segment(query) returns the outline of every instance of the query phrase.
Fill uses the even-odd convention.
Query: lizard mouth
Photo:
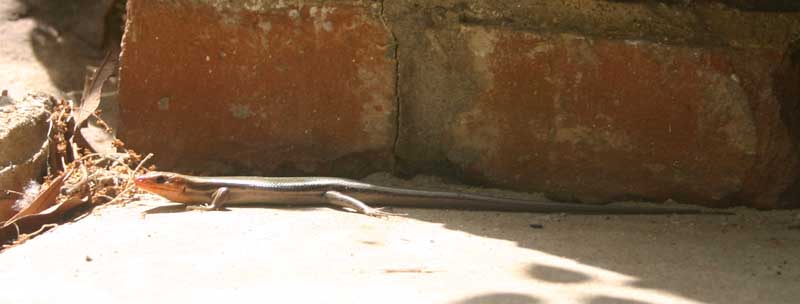
[[[146,176],[139,176],[134,179],[134,184],[138,187],[144,190],[158,190],[156,189],[165,190],[169,190],[165,188],[167,187],[160,186],[156,183]]]
[[[179,185],[171,182],[166,182],[163,176],[156,176],[147,174],[134,178],[134,184],[141,189],[158,194],[167,193],[172,193],[179,192]]]

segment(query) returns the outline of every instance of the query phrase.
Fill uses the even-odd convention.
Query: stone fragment
[[[49,96],[42,94],[33,94],[25,96],[22,101],[16,101],[4,96],[0,105],[0,190],[9,190],[20,192],[32,180],[37,180],[41,178],[44,171],[48,145],[47,136],[49,125],[48,121],[51,104]],[[4,220],[3,216],[8,216],[13,203],[18,197],[11,195],[5,197],[0,197],[0,220]]]

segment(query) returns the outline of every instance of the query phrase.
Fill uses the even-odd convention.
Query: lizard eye
[[[162,176],[158,176],[155,180],[156,183],[161,184],[165,183],[166,181],[166,177]]]

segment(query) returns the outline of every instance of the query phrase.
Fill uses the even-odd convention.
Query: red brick
[[[655,200],[674,199],[684,202],[719,206],[741,204],[763,207],[778,206],[778,197],[797,177],[798,154],[791,147],[793,142],[780,117],[781,102],[773,92],[773,74],[784,56],[781,52],[769,49],[700,48],[634,41],[583,38],[570,35],[550,35],[472,27],[463,30],[473,55],[473,66],[481,75],[480,92],[471,108],[459,114],[451,131],[454,139],[448,158],[463,168],[468,178],[505,187],[546,192],[558,198],[594,202],[641,198]]]
[[[395,103],[395,65],[392,36],[379,17],[378,6],[358,1],[316,5],[311,0],[300,6],[289,6],[265,1],[251,7],[242,2],[222,2],[187,0],[167,1],[129,0],[128,6],[129,21],[124,39],[121,63],[120,103],[124,127],[121,136],[131,148],[144,152],[154,152],[156,163],[162,167],[221,174],[226,173],[281,174],[308,173],[356,175],[389,168],[394,135]]]

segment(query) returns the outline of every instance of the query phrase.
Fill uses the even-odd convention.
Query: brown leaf
[[[49,211],[43,213],[26,215],[18,218],[13,222],[7,222],[7,224],[0,229],[0,244],[5,243],[15,238],[19,235],[35,232],[45,225],[56,223],[61,221],[67,212],[85,203],[86,202],[77,197],[72,197]]]
[[[116,66],[116,61],[118,57],[119,49],[117,45],[113,44],[107,53],[102,63],[94,73],[90,81],[85,85],[79,108],[74,114],[75,122],[75,130],[81,127],[82,123],[97,110],[100,103],[103,85],[112,74]]]
[[[56,203],[56,199],[65,180],[73,172],[71,170],[54,179],[46,188],[44,188],[29,206],[22,210],[4,223],[3,228],[4,228],[12,224],[19,219],[27,215],[36,214],[47,209]]]

